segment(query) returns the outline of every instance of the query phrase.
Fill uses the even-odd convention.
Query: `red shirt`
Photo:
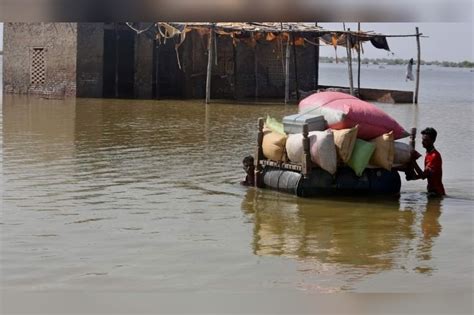
[[[445,191],[442,182],[442,159],[440,154],[435,148],[433,150],[427,153],[425,157],[425,169],[424,173],[427,177],[428,184],[427,188],[428,192],[433,192],[439,195],[445,195]]]

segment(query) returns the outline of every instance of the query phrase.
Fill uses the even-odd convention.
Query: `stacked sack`
[[[299,105],[299,111],[301,115],[323,116],[327,123],[327,129],[309,132],[311,161],[331,174],[335,174],[339,165],[349,165],[357,175],[361,176],[366,167],[383,168],[390,171],[393,167],[408,163],[410,159],[411,149],[408,144],[394,141],[410,135],[396,121],[380,109],[369,103],[347,94],[336,92],[324,92],[311,95],[301,101]],[[263,152],[266,158],[277,161],[301,163],[303,158],[303,137],[302,133],[285,134],[282,124],[273,119],[267,118],[263,142]]]

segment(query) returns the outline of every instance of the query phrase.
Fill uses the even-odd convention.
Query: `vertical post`
[[[351,46],[350,34],[350,30],[348,27],[348,32],[346,32],[346,42],[347,58],[348,68],[349,80],[350,94],[354,96],[353,81],[352,65]]]
[[[359,21],[358,26],[358,34],[357,38],[358,54],[358,88],[357,93],[359,98],[360,96],[360,80],[361,62],[361,43],[359,35],[360,35],[361,29],[361,24]]]
[[[289,101],[289,74],[290,68],[289,69],[290,58],[290,38],[288,37],[287,45],[286,49],[285,64],[285,103],[286,105]]]
[[[118,75],[119,61],[119,54],[118,50],[119,46],[119,40],[118,27],[117,22],[114,23],[115,41],[115,85],[114,94],[115,98],[118,98],[118,83],[119,79]]]
[[[255,85],[255,99],[258,99],[258,45],[259,44],[255,43],[254,54],[254,67]]]
[[[420,28],[416,27],[416,31],[417,49],[417,66],[416,85],[414,103],[417,104],[418,104],[418,97],[419,87],[420,67],[421,61],[420,42],[420,38],[419,29]]]
[[[423,171],[416,162],[416,161],[413,160],[412,159],[410,163],[417,178],[422,178],[423,174]],[[417,128],[411,128],[409,144],[412,152],[415,151],[415,140],[416,136]]]
[[[207,155],[209,154],[210,144],[210,131],[209,133],[210,127],[209,129],[210,121],[210,104],[209,106],[206,102],[205,107],[205,154]]]
[[[317,90],[319,87],[319,59],[320,53],[319,38],[319,34],[318,32],[318,36],[315,37],[315,43],[318,45],[315,45],[315,61],[314,86],[314,90]],[[314,26],[318,26],[316,22]]]
[[[237,42],[234,46],[234,41],[232,44],[233,62],[233,84],[232,86],[234,99],[237,99],[237,87],[236,87],[238,83],[237,78],[237,57],[236,49],[237,49],[235,45],[237,45]]]
[[[263,150],[262,146],[263,142],[264,133],[263,132],[264,122],[264,118],[259,117],[258,122],[258,128],[257,143],[257,147],[254,161],[255,163],[255,186],[260,188],[263,187],[262,168],[260,161],[264,159]]]
[[[309,178],[308,177],[311,172],[311,164],[310,145],[310,141],[308,135],[308,125],[304,123],[303,128],[303,138],[302,142],[303,146],[303,150],[302,169],[302,173],[304,177],[305,178]]]
[[[209,35],[208,46],[208,62],[207,67],[206,88],[206,104],[210,103],[211,84],[212,69],[212,65],[214,58],[213,59],[214,45],[213,43],[214,39],[214,30],[213,26],[211,26]]]
[[[217,45],[218,37],[214,31],[213,34],[213,51],[214,63],[217,67],[218,63],[218,54]],[[213,26],[214,28],[214,23]]]
[[[158,40],[157,42],[156,38],[154,42],[155,48],[155,98],[158,99],[159,99],[159,57],[160,48],[159,50]]]
[[[415,150],[415,140],[416,136],[417,128],[411,128],[409,144],[412,150]]]
[[[298,102],[299,100],[299,90],[298,79],[297,62],[296,47],[295,42],[295,38],[294,33],[291,33],[293,48],[293,57],[295,76],[295,82],[296,98]]]

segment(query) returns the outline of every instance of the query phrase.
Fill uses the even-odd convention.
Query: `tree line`
[[[377,65],[381,64],[388,65],[404,65],[408,64],[409,60],[405,59],[396,58],[398,59],[378,58],[373,59],[369,58],[361,58],[361,64],[373,64]],[[433,65],[445,67],[470,68],[474,68],[474,63],[466,60],[461,62],[439,61],[429,61],[421,60],[421,65]],[[336,58],[332,57],[324,57],[320,56],[320,62],[325,63],[332,63],[336,62]],[[348,57],[340,57],[342,58],[337,58],[338,62],[346,63]],[[357,63],[357,58],[352,58],[353,63]]]

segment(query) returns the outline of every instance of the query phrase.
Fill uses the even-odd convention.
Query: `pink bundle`
[[[372,104],[368,103],[348,94],[337,92],[319,92],[311,95],[300,101],[299,106],[299,112],[324,116],[329,128],[337,130],[351,128],[358,125],[358,138],[366,140],[372,139],[392,131],[395,139],[404,138],[410,134],[391,117],[383,111]]]

